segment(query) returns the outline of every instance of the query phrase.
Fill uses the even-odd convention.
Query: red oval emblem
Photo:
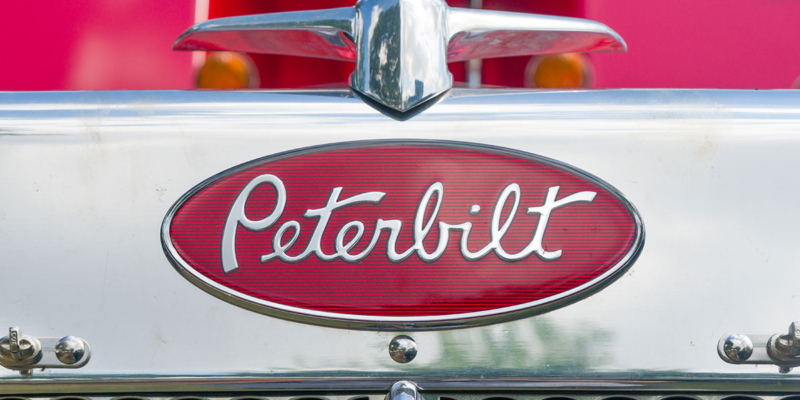
[[[575,168],[540,156],[501,148],[453,142],[379,141],[327,145],[274,155],[230,169],[193,188],[171,208],[162,226],[162,240],[166,253],[180,273],[195,284],[222,299],[253,310],[286,318],[329,325],[382,329],[444,328],[504,321],[546,311],[579,300],[607,285],[633,263],[644,241],[643,225],[635,209],[615,188]]]

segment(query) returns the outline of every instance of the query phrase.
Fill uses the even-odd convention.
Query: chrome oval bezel
[[[562,162],[519,150],[490,145],[456,141],[436,140],[390,140],[386,139],[342,142],[312,146],[278,153],[249,161],[221,172],[198,184],[178,199],[168,211],[162,223],[161,236],[163,250],[174,268],[185,278],[208,293],[222,300],[240,307],[263,314],[293,321],[331,327],[366,330],[394,331],[436,330],[463,328],[501,323],[541,314],[578,302],[610,285],[632,266],[640,254],[644,244],[645,232],[643,221],[633,204],[617,189],[594,175]],[[263,163],[320,151],[381,146],[400,146],[404,145],[427,145],[464,149],[511,156],[544,164],[569,173],[598,186],[618,200],[631,215],[636,231],[633,243],[628,251],[618,263],[593,280],[553,296],[523,304],[486,311],[435,316],[407,317],[389,317],[367,316],[327,312],[288,306],[256,298],[239,292],[217,283],[197,271],[180,256],[173,245],[169,232],[174,215],[189,198],[209,185],[225,177]]]

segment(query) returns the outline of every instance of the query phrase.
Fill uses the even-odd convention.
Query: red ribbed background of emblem
[[[178,205],[168,233],[178,257],[198,273],[233,291],[273,303],[313,311],[373,317],[431,317],[496,310],[550,298],[593,281],[618,265],[633,251],[639,229],[629,206],[605,187],[569,167],[525,155],[477,146],[437,143],[402,142],[323,147],[258,161],[226,174],[202,188]],[[333,188],[343,187],[340,200],[366,192],[386,192],[380,204],[358,204],[334,211],[321,242],[324,253],[334,254],[334,238],[342,226],[357,219],[367,226],[363,237],[351,253],[361,252],[372,237],[377,219],[397,219],[403,222],[396,248],[399,254],[413,245],[413,217],[424,193],[432,183],[441,182],[444,188],[442,207],[436,219],[450,224],[473,223],[468,249],[475,252],[490,242],[490,218],[501,191],[512,182],[522,187],[520,204],[511,226],[500,243],[509,254],[521,251],[531,240],[540,216],[525,214],[528,208],[543,205],[548,188],[559,185],[558,199],[586,190],[598,193],[591,203],[573,203],[553,212],[543,239],[544,250],[563,250],[561,258],[546,262],[534,254],[522,260],[508,263],[492,252],[478,261],[467,261],[459,251],[460,231],[451,231],[448,247],[441,259],[425,263],[415,254],[401,262],[391,262],[386,256],[386,230],[373,251],[362,261],[349,263],[342,260],[322,261],[313,255],[302,261],[289,263],[276,259],[261,263],[260,256],[273,252],[272,237],[281,224],[292,219],[301,223],[301,235],[288,253],[295,256],[304,250],[318,220],[302,217],[306,210],[324,207]],[[239,226],[235,246],[239,269],[226,274],[221,266],[221,241],[226,218],[238,194],[253,178],[269,173],[283,180],[287,194],[286,209],[278,222],[264,231],[254,232]],[[266,218],[275,207],[275,188],[262,184],[251,195],[244,210],[250,220]],[[433,252],[439,240],[439,229],[435,224],[424,242],[428,252]],[[504,206],[503,221],[507,220],[513,197]],[[473,204],[482,207],[477,216],[468,213]]]

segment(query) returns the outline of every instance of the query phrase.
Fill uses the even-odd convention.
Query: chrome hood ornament
[[[470,9],[450,8],[443,0],[359,0],[354,7],[323,10],[266,14],[216,19],[197,24],[181,35],[173,47],[177,50],[219,50],[304,56],[356,62],[356,68],[350,79],[351,88],[371,105],[397,117],[423,109],[425,104],[434,102],[452,87],[452,77],[446,63],[471,59],[568,52],[625,51],[627,46],[618,34],[603,24],[583,19]]]

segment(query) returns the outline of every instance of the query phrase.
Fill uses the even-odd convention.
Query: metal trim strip
[[[338,392],[386,392],[392,384],[404,378],[314,378],[310,379],[282,377],[274,378],[237,376],[203,377],[173,376],[142,377],[87,376],[78,378],[73,377],[21,378],[0,378],[0,396],[25,396],[47,394],[79,394],[84,396],[93,394],[190,393],[253,392],[309,392],[334,394]],[[792,377],[761,375],[746,377],[727,375],[713,375],[688,378],[586,379],[510,378],[484,379],[413,379],[415,383],[425,392],[445,391],[470,393],[483,391],[504,392],[538,391],[551,393],[578,392],[622,392],[627,393],[648,392],[671,393],[752,393],[800,393],[800,377]]]

